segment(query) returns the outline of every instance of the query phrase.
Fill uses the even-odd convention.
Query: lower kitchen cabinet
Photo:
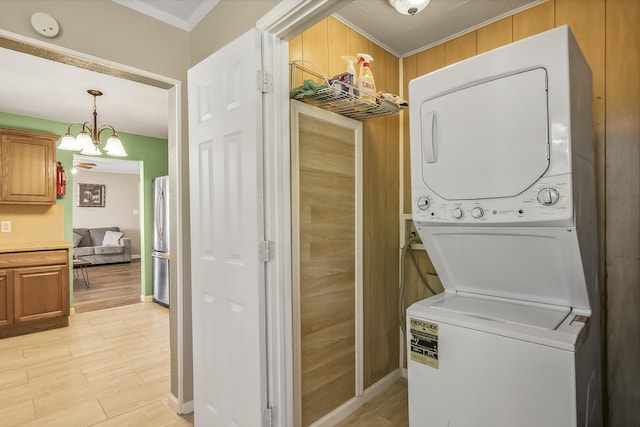
[[[69,281],[68,250],[45,250],[41,251],[0,253],[0,296],[2,300],[0,306],[0,338],[34,332],[59,327],[68,326],[69,306]]]

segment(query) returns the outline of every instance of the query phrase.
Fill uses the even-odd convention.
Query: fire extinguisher
[[[58,161],[56,169],[56,195],[59,196],[66,195],[66,172],[61,162]]]

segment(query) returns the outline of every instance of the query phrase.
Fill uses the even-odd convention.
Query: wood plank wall
[[[299,214],[299,254],[300,348],[301,414],[296,414],[302,421],[298,425],[307,426],[356,396],[356,232],[355,226],[357,210],[356,187],[356,143],[353,130],[317,118],[300,115],[298,152],[299,164]]]
[[[364,387],[368,387],[398,367],[399,355],[398,305],[399,199],[400,184],[399,177],[399,117],[394,117],[364,121],[363,156],[363,252],[364,336]],[[330,16],[289,41],[290,61],[303,59],[312,63],[330,77],[345,71],[346,64],[341,58],[345,55],[355,56],[358,52],[370,53],[374,59],[371,66],[378,90],[399,94],[399,59]]]
[[[599,218],[599,274],[604,326],[605,406],[606,425],[618,427],[637,425],[640,415],[640,311],[640,191],[640,0],[551,0],[545,3],[403,59],[403,93],[407,99],[407,83],[413,78],[463,59],[558,26],[569,24],[591,68],[593,77],[593,107],[598,210]],[[403,212],[410,213],[410,186],[408,120],[406,113],[403,118]]]

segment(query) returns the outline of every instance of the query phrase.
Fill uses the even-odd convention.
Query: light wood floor
[[[154,303],[147,303],[124,306],[70,316],[70,327],[0,340],[0,425],[4,427],[13,426],[30,426],[73,427],[96,426],[104,427],[189,426],[193,425],[193,416],[179,417],[166,406],[170,385],[169,318],[167,309]]]
[[[80,270],[76,268],[74,272],[73,295],[73,306],[76,313],[80,313],[131,304],[140,303],[141,287],[141,266],[140,259],[134,259],[129,263],[123,263],[88,266],[86,270],[89,278],[90,287],[87,288]]]
[[[336,427],[403,427],[408,426],[408,396],[407,381],[405,378],[400,378],[385,390],[365,404],[348,417],[336,425]]]

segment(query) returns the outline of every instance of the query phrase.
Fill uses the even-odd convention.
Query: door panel
[[[308,426],[346,402],[362,393],[361,338],[361,249],[359,244],[361,237],[361,123],[293,100],[292,105],[292,169],[293,231],[294,335],[296,426]]]
[[[266,405],[266,366],[264,288],[264,265],[259,256],[259,247],[264,238],[262,187],[262,93],[256,88],[256,74],[261,65],[261,32],[251,30],[193,68],[189,72],[189,98],[191,226],[194,370],[194,404],[196,426],[260,426]]]
[[[422,176],[424,183],[442,198],[449,200],[511,197],[520,194],[538,180],[549,167],[549,133],[547,99],[547,70],[539,68],[463,88],[423,102],[420,107],[421,120]]]

